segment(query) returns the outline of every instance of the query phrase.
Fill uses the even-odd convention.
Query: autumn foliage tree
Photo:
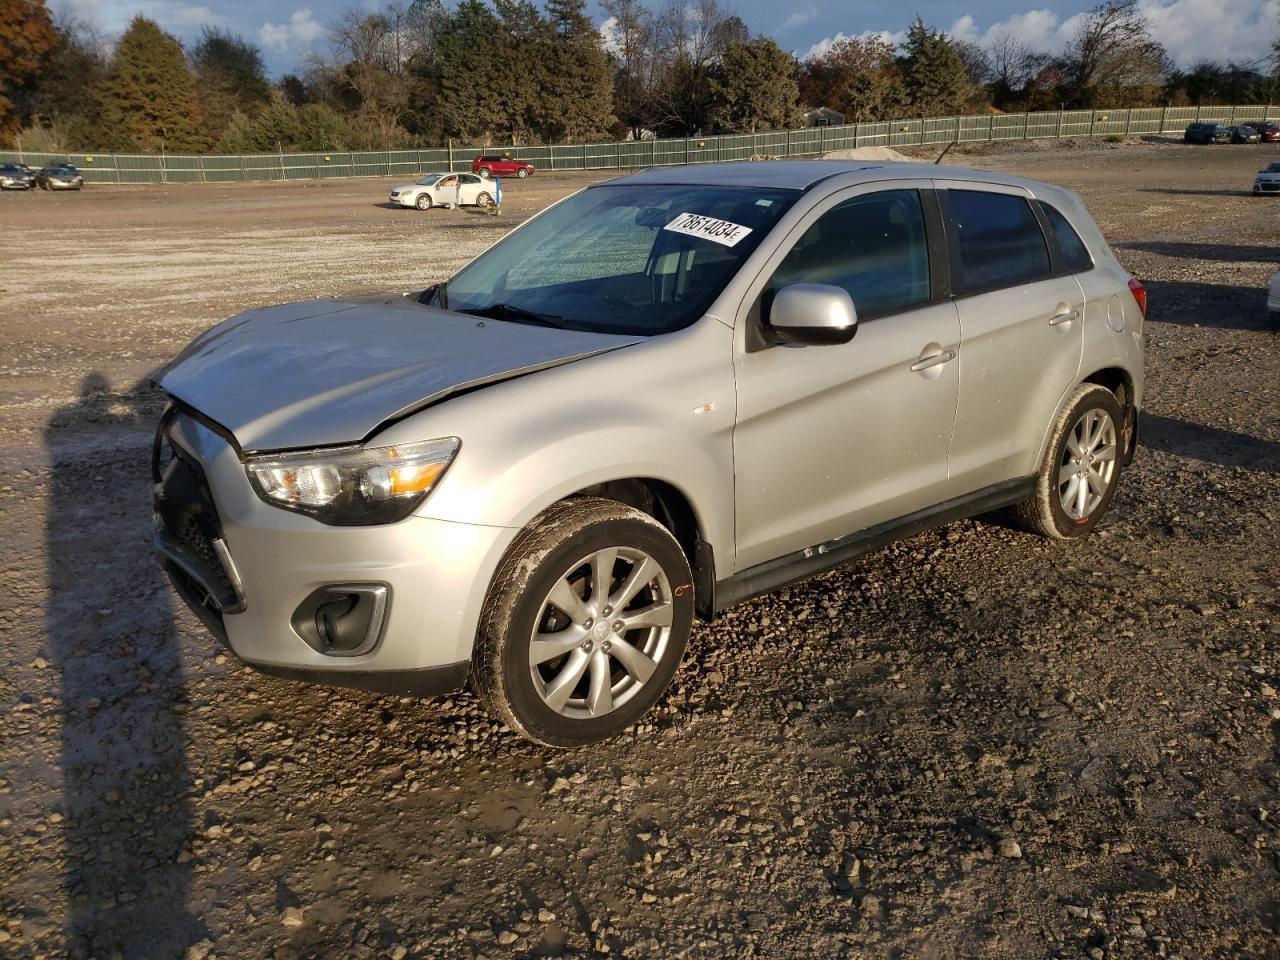
[[[30,81],[38,75],[57,44],[57,37],[49,16],[44,0],[0,0],[0,144],[8,144],[26,121],[24,105],[28,98]]]
[[[103,92],[103,109],[105,123],[122,145],[149,151],[157,150],[163,144],[168,150],[197,151],[209,145],[196,98],[194,80],[178,41],[164,32],[152,20],[139,16],[134,19],[117,46],[110,74]]]

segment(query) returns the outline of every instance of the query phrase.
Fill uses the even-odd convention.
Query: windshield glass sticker
[[[750,228],[727,221],[686,212],[681,214],[665,226],[664,229],[708,240],[731,248],[752,232]]]

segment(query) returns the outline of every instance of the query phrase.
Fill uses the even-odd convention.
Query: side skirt
[[[788,555],[753,566],[715,584],[714,609],[720,611],[740,602],[778,589],[789,584],[809,578],[879,549],[891,543],[946,524],[996,510],[1029,498],[1035,491],[1035,477],[1029,477],[1000,483],[844,537],[822,543]]]

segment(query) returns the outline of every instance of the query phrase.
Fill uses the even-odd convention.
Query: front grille
[[[1270,182],[1263,182],[1259,184],[1260,191],[1280,191],[1280,181],[1272,181]]]
[[[157,438],[156,470],[159,478],[153,489],[153,508],[156,548],[166,569],[189,604],[204,607],[219,614],[244,610],[244,600],[237,577],[228,567],[221,524],[203,468],[195,458],[174,441],[170,433],[171,417],[166,417]],[[204,620],[206,611],[196,609]]]

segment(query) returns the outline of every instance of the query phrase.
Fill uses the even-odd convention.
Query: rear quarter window
[[[1041,207],[1045,213],[1066,266],[1070,272],[1081,272],[1091,269],[1094,264],[1087,248],[1079,235],[1064,215],[1053,206],[1042,201]]]

